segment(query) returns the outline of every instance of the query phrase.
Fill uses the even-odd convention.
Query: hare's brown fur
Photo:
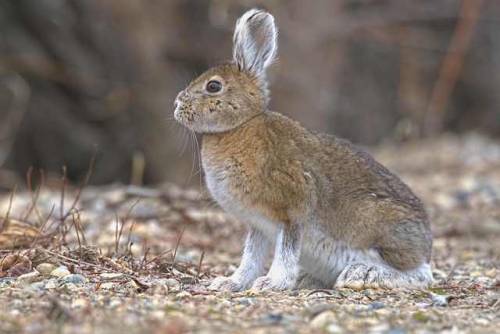
[[[331,136],[313,134],[291,119],[274,112],[267,112],[232,131],[216,134],[208,134],[203,137],[202,159],[205,168],[223,171],[222,176],[228,180],[232,196],[250,209],[276,220],[292,224],[295,217],[304,215],[308,212],[316,212],[320,223],[325,225],[333,238],[344,241],[354,248],[375,248],[390,265],[403,270],[411,269],[431,259],[431,239],[428,220],[421,202],[400,179],[374,160],[370,155],[356,148],[348,142]]]
[[[326,284],[355,287],[424,287],[433,280],[429,264],[431,254],[432,240],[428,218],[420,201],[400,179],[374,160],[371,156],[342,139],[309,131],[296,122],[267,108],[269,97],[264,71],[275,58],[277,32],[272,15],[261,10],[250,10],[237,21],[234,37],[233,62],[210,69],[192,82],[176,99],[175,117],[181,124],[203,135],[202,160],[208,188],[216,201],[228,212],[249,223],[249,229],[240,266],[230,277],[218,278],[211,284],[211,289],[237,291],[252,286],[256,288],[286,289],[297,286],[300,270]],[[265,266],[273,244],[275,248],[272,266],[264,277]]]

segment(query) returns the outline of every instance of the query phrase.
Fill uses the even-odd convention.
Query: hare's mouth
[[[175,104],[174,117],[176,121],[185,126],[188,127],[193,123],[194,119],[194,113],[190,110],[189,106],[188,106],[177,100],[176,100]]]

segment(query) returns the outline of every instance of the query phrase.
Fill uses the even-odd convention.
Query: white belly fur
[[[381,268],[385,268],[389,272],[393,272],[395,277],[408,277],[408,279],[419,278],[425,277],[428,282],[432,282],[432,274],[430,265],[427,262],[412,270],[402,272],[390,266],[383,260],[378,252],[374,249],[367,249],[365,250],[352,248],[344,242],[332,238],[324,234],[318,227],[311,224],[309,229],[306,229],[306,233],[303,240],[301,260],[301,269],[320,281],[329,286],[333,285],[340,274],[349,264],[362,263],[369,266],[373,265]]]
[[[227,187],[223,178],[216,179],[210,171],[206,171],[206,181],[208,189],[213,197],[226,212],[234,216],[243,222],[249,224],[262,231],[272,241],[276,238],[278,222],[272,222],[262,215],[246,208],[243,204],[239,203],[231,193],[229,187]]]

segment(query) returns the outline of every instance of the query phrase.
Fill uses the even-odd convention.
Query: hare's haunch
[[[237,21],[234,36],[233,62],[210,69],[192,82],[177,96],[175,118],[185,126],[203,135],[202,162],[209,191],[223,209],[249,225],[240,267],[229,277],[219,277],[212,282],[210,289],[237,291],[249,288],[282,290],[294,288],[308,279],[326,286],[361,288],[373,287],[388,288],[404,287],[419,288],[428,286],[432,281],[430,266],[432,239],[428,218],[421,202],[401,180],[367,154],[345,141],[332,136],[310,132],[294,121],[278,113],[267,110],[269,97],[266,79],[266,69],[275,59],[277,51],[277,29],[272,15],[262,10],[249,10]],[[265,267],[274,247],[274,255],[270,269],[266,274]]]

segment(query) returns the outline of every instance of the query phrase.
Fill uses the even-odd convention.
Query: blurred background
[[[60,175],[62,166],[66,166],[68,177],[73,181],[83,180],[90,162],[95,155],[91,184],[116,182],[153,184],[168,181],[184,184],[199,181],[191,176],[194,153],[179,153],[188,138],[172,119],[174,96],[193,78],[209,67],[228,59],[231,54],[231,39],[235,20],[246,10],[255,6],[267,9],[275,15],[280,30],[279,62],[271,68],[272,108],[300,121],[309,128],[342,136],[362,145],[381,145],[437,136],[446,132],[459,133],[478,132],[497,139],[500,135],[500,2],[492,0],[322,0],[306,2],[298,0],[250,1],[208,0],[2,0],[0,4],[0,187],[7,188],[18,182],[22,183],[29,168],[43,169],[48,174]]]

